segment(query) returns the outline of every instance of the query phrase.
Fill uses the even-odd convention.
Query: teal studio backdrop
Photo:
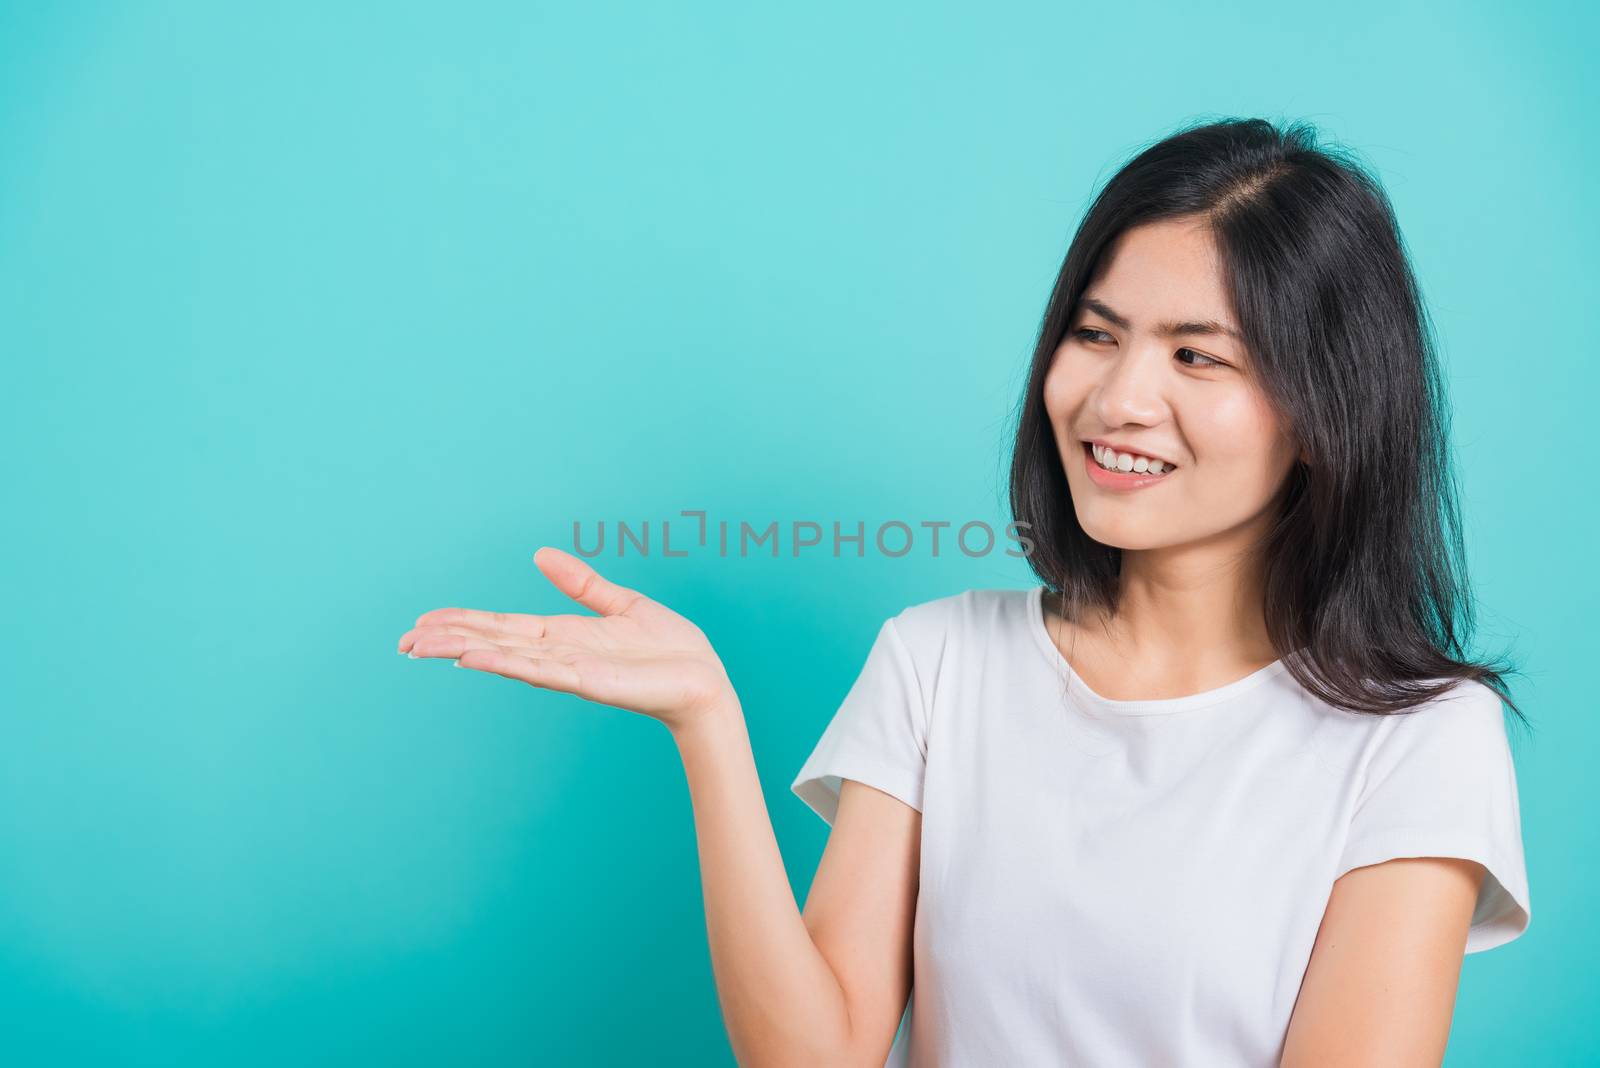
[[[1600,1003],[1593,890],[1595,709],[1594,386],[1595,8],[1383,2],[1326,9],[1270,3],[1065,5],[749,4],[5,4],[0,10],[0,350],[4,359],[4,641],[0,643],[0,1060],[14,1065],[732,1065],[710,967],[689,798],[669,734],[642,716],[396,653],[396,639],[428,608],[567,611],[530,559],[541,544],[572,547],[573,523],[660,522],[690,508],[733,521],[1007,521],[1002,490],[1012,411],[1052,277],[1091,192],[1135,149],[1195,117],[1307,118],[1370,161],[1389,188],[1434,315],[1455,404],[1454,432],[1482,649],[1512,652],[1534,733],[1513,729],[1535,919],[1525,938],[1465,962],[1449,1065],[1577,1064],[1597,1048],[1582,1011]],[[708,631],[742,696],[771,813],[798,896],[808,888],[827,829],[787,788],[853,678],[882,619],[911,603],[970,588],[1032,584],[1021,559],[916,551],[665,557],[603,556],[602,572],[676,607]]]

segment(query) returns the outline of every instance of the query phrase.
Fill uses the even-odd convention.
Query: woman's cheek
[[[1067,352],[1058,352],[1043,382],[1043,402],[1053,424],[1062,425],[1075,406],[1075,384],[1073,370]]]
[[[1194,436],[1197,451],[1202,461],[1209,455],[1214,471],[1224,476],[1217,487],[1244,500],[1270,495],[1275,474],[1275,463],[1283,445],[1278,429],[1278,423],[1271,409],[1249,394],[1242,392],[1237,395],[1214,399],[1214,403],[1206,407],[1202,425]]]

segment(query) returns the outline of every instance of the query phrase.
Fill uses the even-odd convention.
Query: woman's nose
[[[1166,407],[1165,390],[1167,375],[1162,355],[1155,350],[1125,350],[1106,365],[1103,376],[1096,389],[1095,403],[1096,413],[1105,426],[1112,427],[1129,423],[1151,424],[1160,420]]]

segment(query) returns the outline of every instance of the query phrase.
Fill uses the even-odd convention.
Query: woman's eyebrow
[[[1157,323],[1155,329],[1159,335],[1170,337],[1193,335],[1218,335],[1227,336],[1241,342],[1242,338],[1236,329],[1217,320],[1203,320]],[[1083,306],[1123,329],[1131,328],[1131,322],[1097,297],[1084,296],[1081,301]]]

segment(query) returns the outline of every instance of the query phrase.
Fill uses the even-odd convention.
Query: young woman
[[[1047,307],[1019,420],[1010,491],[1041,587],[970,591],[909,607],[882,624],[860,674],[791,787],[832,829],[803,911],[797,909],[763,801],[738,699],[704,634],[686,619],[552,547],[534,555],[541,572],[594,615],[525,616],[445,608],[422,615],[399,648],[658,718],[677,740],[693,803],[714,971],[733,1049],[742,1065],[882,1065],[888,1056],[917,1065],[1438,1065],[1446,1045],[1462,956],[1515,939],[1530,922],[1516,783],[1503,718],[1503,673],[1464,654],[1472,617],[1449,467],[1444,400],[1420,297],[1385,193],[1361,167],[1303,126],[1248,120],[1193,126],[1139,153],[1099,193],[1070,246]]]

